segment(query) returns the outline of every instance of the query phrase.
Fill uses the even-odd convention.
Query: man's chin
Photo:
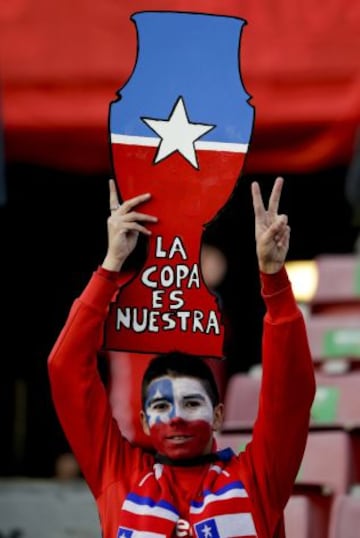
[[[172,441],[164,443],[163,450],[166,456],[172,459],[187,459],[196,457],[202,454],[201,448],[199,451],[199,445],[192,440],[188,440],[182,442]]]
[[[191,423],[191,428],[174,431],[174,428],[164,427],[164,425],[154,426],[151,431],[152,442],[157,452],[166,456],[171,459],[189,459],[198,457],[207,452],[208,448],[211,443],[212,435],[212,431],[207,423],[200,421],[195,424]]]
[[[196,457],[200,455],[198,451],[192,451],[185,448],[175,448],[177,449],[172,449],[164,451],[166,456],[171,459],[174,460],[181,460],[190,459]]]

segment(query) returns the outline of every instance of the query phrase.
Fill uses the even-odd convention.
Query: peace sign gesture
[[[279,271],[285,262],[289,246],[290,228],[287,223],[288,222],[287,215],[279,215],[278,210],[284,179],[279,176],[275,181],[269,201],[267,210],[264,205],[259,185],[257,182],[253,182],[251,186],[253,203],[255,218],[255,229],[256,249],[259,267],[260,270],[265,273],[275,273]]]

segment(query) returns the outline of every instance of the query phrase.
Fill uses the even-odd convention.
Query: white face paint
[[[145,404],[145,411],[148,423],[150,427],[156,424],[163,423],[167,423],[175,417],[188,421],[201,420],[211,424],[213,420],[213,416],[214,412],[212,403],[204,388],[199,380],[191,377],[176,377],[164,376],[151,382],[147,390],[147,396]]]

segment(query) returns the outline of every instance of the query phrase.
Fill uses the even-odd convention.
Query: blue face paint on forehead
[[[160,413],[152,412],[149,414],[149,410],[150,406],[158,400],[164,400],[170,404],[170,406],[166,413],[161,413],[162,420],[168,421],[175,416],[175,409],[174,394],[172,380],[168,378],[160,378],[160,379],[152,381],[147,390],[147,396],[145,402],[145,410],[148,422],[161,422]]]
[[[151,404],[154,399],[160,399],[162,398],[168,400],[166,401],[174,402],[174,396],[173,387],[171,379],[167,378],[159,378],[161,379],[155,380],[151,383],[147,389],[147,394],[145,402],[145,407]]]

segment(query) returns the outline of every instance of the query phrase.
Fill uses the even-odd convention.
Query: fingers
[[[109,200],[110,210],[118,209],[120,207],[122,208],[122,212],[126,213],[141,203],[145,202],[151,197],[151,193],[144,193],[130,199],[120,204],[114,179],[109,179]]]
[[[284,179],[281,177],[277,177],[273,186],[268,205],[268,209],[265,209],[263,200],[258,182],[254,182],[251,184],[251,188],[253,204],[255,216],[258,219],[264,219],[267,213],[272,221],[277,215],[279,206]]]
[[[278,249],[287,248],[288,248],[290,235],[290,227],[286,226],[283,232],[280,234],[275,235],[274,240]]]
[[[278,247],[280,248],[285,245],[286,245],[289,239],[290,232],[290,228],[288,225],[288,219],[287,215],[278,215],[276,220],[269,229],[269,233]]]
[[[127,222],[157,222],[157,217],[148,214],[136,212],[137,211],[133,211],[131,212],[126,214],[126,218],[124,215],[124,219],[125,221],[125,217]]]
[[[137,222],[123,222],[122,225],[122,231],[125,232],[131,232],[129,231],[138,232],[147,235],[151,235],[152,232],[144,226],[143,226]]]
[[[118,212],[119,218],[121,218],[122,229],[125,231],[136,231],[150,236],[152,232],[140,223],[154,223],[158,221],[157,217],[147,214],[137,212],[133,211],[128,213],[123,213],[125,203],[120,208]]]
[[[109,182],[109,201],[110,209],[115,208],[119,206],[119,201],[117,193],[116,185],[114,179],[110,179]]]
[[[126,201],[121,204],[122,213],[127,213],[141,203],[142,203],[150,199],[151,195],[150,193],[144,193],[130,199]]]
[[[264,217],[265,213],[265,210],[259,184],[257,182],[253,182],[251,185],[251,189],[253,205],[255,217],[260,219],[260,218]]]
[[[150,193],[144,193],[127,200],[120,204],[116,188],[116,184],[114,180],[110,178],[109,182],[110,200],[109,199],[110,205],[111,217],[109,217],[109,222],[112,222],[120,230],[124,232],[139,232],[150,236],[152,232],[140,223],[154,223],[158,221],[157,217],[136,211],[132,210],[140,204],[150,199],[151,195]]]
[[[276,179],[270,196],[268,208],[269,213],[273,216],[277,214],[279,206],[280,199],[284,180],[282,177],[277,177]]]

